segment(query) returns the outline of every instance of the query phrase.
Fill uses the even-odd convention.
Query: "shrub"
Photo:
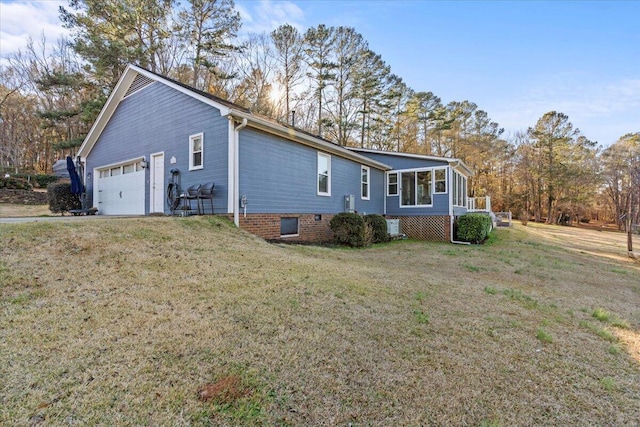
[[[37,184],[38,188],[47,188],[48,185],[59,181],[59,177],[54,175],[51,175],[39,174],[34,176],[34,178]]]
[[[457,234],[456,236],[458,240],[474,243],[479,243],[484,241],[490,233],[492,228],[492,224],[490,216],[484,214],[474,213],[459,216],[457,220]]]
[[[376,214],[368,214],[363,217],[365,223],[372,228],[373,236],[373,243],[385,242],[389,241],[389,235],[387,229],[387,224],[385,219],[383,216]]]
[[[17,177],[10,177],[8,178],[0,177],[0,188],[12,189],[23,190],[32,190],[32,185],[25,180]]]
[[[24,179],[28,181],[38,188],[45,188],[51,183],[59,181],[59,177],[54,175],[40,174],[34,174],[36,175],[28,174],[16,174],[15,177]]]
[[[70,183],[52,183],[47,186],[47,193],[49,201],[49,209],[54,213],[63,213],[75,209],[81,209],[81,204],[79,196],[71,193],[71,187]]]
[[[365,222],[362,216],[354,213],[339,213],[332,218],[330,222],[330,226],[333,233],[335,242],[341,244],[347,244],[353,247],[361,247],[366,245],[366,229]]]
[[[590,219],[586,217],[584,217],[580,219],[581,224],[582,223],[587,223],[587,225],[590,221]]]

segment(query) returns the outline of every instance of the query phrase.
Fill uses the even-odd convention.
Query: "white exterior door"
[[[151,192],[150,211],[153,213],[164,213],[164,154],[162,153],[151,154]]]
[[[126,164],[104,168],[98,170],[98,209],[100,214],[109,215],[145,215],[145,173],[139,161]]]

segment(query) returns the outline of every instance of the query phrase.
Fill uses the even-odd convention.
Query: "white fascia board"
[[[137,66],[129,64],[123,73],[85,139],[78,152],[78,155],[86,158],[114,113],[117,107],[124,97],[129,87],[137,75],[142,75],[152,80],[166,85],[178,91],[213,107],[219,110],[223,117],[229,114],[230,108],[213,100],[163,78]]]
[[[475,174],[465,163],[458,159],[453,159],[453,160],[450,164],[451,168],[454,169],[459,172],[468,177],[474,176]]]
[[[233,117],[240,119],[247,118],[249,126],[287,139],[334,155],[348,159],[361,164],[385,171],[393,169],[389,165],[376,161],[370,158],[351,151],[344,147],[334,144],[295,130],[271,122],[241,111],[233,111],[229,114]]]
[[[472,170],[461,160],[457,158],[424,155],[409,153],[386,151],[351,147],[347,147],[348,150],[375,154],[381,154],[400,157],[420,159],[425,160],[440,161],[445,162],[460,172],[468,176],[473,176],[474,174]]]

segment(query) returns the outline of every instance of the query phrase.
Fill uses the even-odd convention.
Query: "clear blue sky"
[[[532,126],[546,111],[561,111],[590,139],[607,146],[627,132],[640,132],[640,1],[491,1],[291,0],[235,0],[243,18],[243,32],[269,31],[284,23],[295,25],[302,31],[318,24],[352,26],[368,41],[371,49],[378,53],[406,83],[416,91],[430,91],[442,98],[443,102],[468,100],[474,102],[510,133]],[[2,56],[17,48],[28,32],[37,38],[42,29],[52,42],[61,31],[57,18],[57,6],[66,2],[55,1],[19,2],[2,0],[0,7],[0,46]]]

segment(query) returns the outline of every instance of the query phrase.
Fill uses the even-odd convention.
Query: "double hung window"
[[[204,147],[203,132],[198,134],[192,135],[189,138],[189,170],[195,170],[203,168],[203,161]]]
[[[370,168],[362,165],[361,170],[361,198],[364,200],[370,200]]]
[[[331,156],[324,153],[318,152],[317,161],[317,194],[323,196],[331,196]]]

